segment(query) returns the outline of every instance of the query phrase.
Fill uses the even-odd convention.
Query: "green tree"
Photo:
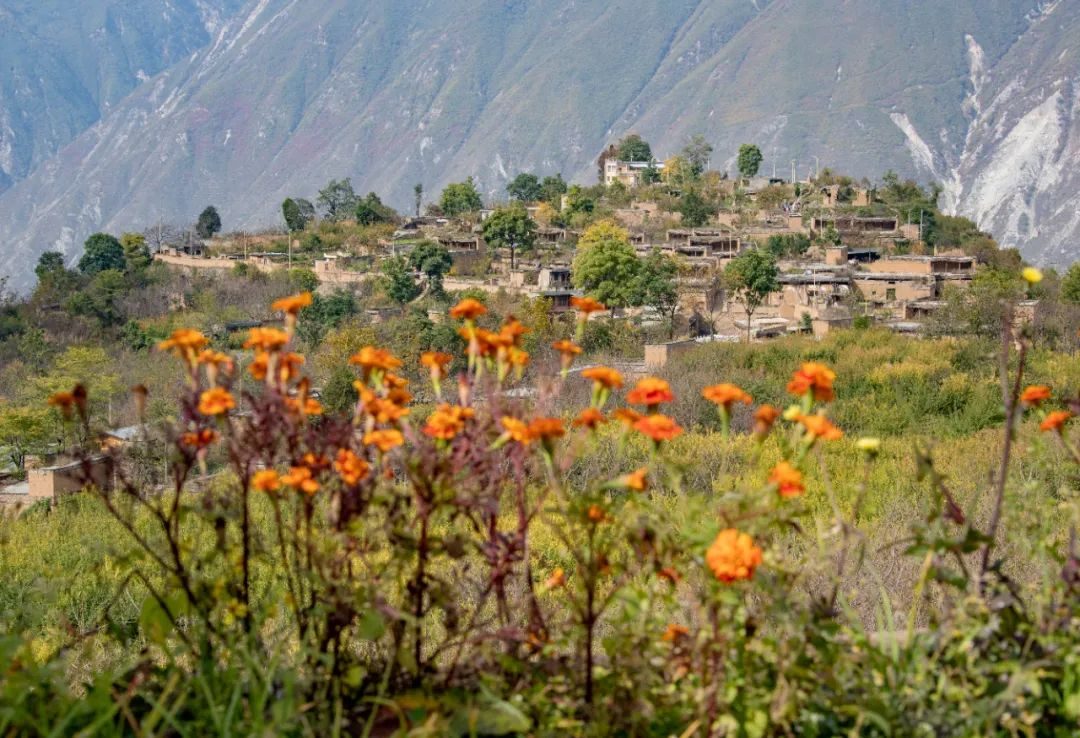
[[[690,190],[680,198],[678,209],[682,216],[682,225],[693,228],[705,225],[710,217],[712,210],[707,203],[696,190]]]
[[[640,294],[637,280],[641,267],[641,262],[629,240],[627,232],[610,221],[601,221],[588,228],[583,234],[578,244],[577,254],[573,262],[572,279],[575,286],[612,308],[625,307],[635,303]]]
[[[545,176],[541,183],[541,192],[538,199],[544,202],[555,205],[558,208],[561,202],[561,196],[568,191],[568,186],[560,173],[552,176]]]
[[[196,225],[196,231],[200,238],[207,239],[211,238],[222,229],[222,222],[219,214],[216,208],[212,205],[206,207],[199,216]]]
[[[349,290],[338,289],[326,297],[317,293],[313,295],[312,304],[301,312],[297,330],[300,337],[310,346],[314,347],[319,344],[328,331],[338,327],[344,320],[357,314],[359,308],[355,296]]]
[[[765,302],[769,295],[779,289],[778,277],[779,273],[774,257],[766,251],[758,249],[751,249],[734,258],[727,266],[724,273],[724,281],[734,300],[742,304],[747,319],[746,338],[749,344],[751,333],[751,321],[753,313]]]
[[[350,178],[345,178],[341,180],[331,180],[318,194],[316,202],[326,219],[335,222],[345,219],[356,212],[358,199],[353,189]]]
[[[431,294],[437,296],[443,295],[443,277],[451,268],[453,264],[452,257],[446,248],[434,241],[424,241],[419,244],[409,253],[408,260],[411,268],[427,276]]]
[[[108,234],[97,233],[90,236],[86,241],[84,247],[84,253],[79,262],[78,267],[83,274],[91,276],[107,270],[123,271],[126,267],[124,249],[116,238]]]
[[[420,218],[424,188],[422,183],[418,183],[413,187],[414,195],[415,217]]]
[[[594,199],[588,195],[584,189],[577,185],[572,185],[567,192],[567,203],[566,214],[570,216],[578,214],[587,214],[592,213],[595,209],[596,203]]]
[[[498,208],[483,224],[483,236],[486,242],[495,248],[507,248],[510,252],[512,269],[516,268],[516,253],[518,249],[531,250],[535,244],[536,225],[520,202],[508,207]]]
[[[449,184],[443,191],[440,198],[440,208],[446,216],[456,216],[480,210],[482,206],[482,199],[471,176],[463,182]]]
[[[288,229],[291,233],[297,233],[303,231],[314,218],[315,214],[314,206],[308,200],[300,198],[295,199],[291,198],[287,198],[282,204],[282,213]]]
[[[763,156],[759,147],[753,144],[742,144],[738,151],[737,164],[740,175],[745,178],[748,178],[756,176],[763,160]]]
[[[685,190],[694,187],[698,179],[690,162],[684,157],[680,155],[671,157],[666,161],[662,177],[667,184],[676,189]]]
[[[617,154],[620,161],[635,162],[648,162],[653,158],[651,147],[639,134],[631,133],[622,138],[616,146]]]
[[[635,303],[652,307],[660,313],[669,322],[669,339],[674,336],[676,315],[679,307],[679,298],[676,279],[678,271],[678,264],[672,256],[663,253],[657,249],[653,249],[641,263],[635,287],[636,291]]]
[[[536,175],[529,173],[519,173],[510,183],[507,187],[507,191],[511,198],[523,202],[533,202],[541,199],[543,192],[542,186],[540,181]]]
[[[46,251],[40,255],[37,265],[35,267],[35,273],[40,283],[44,283],[53,280],[59,276],[67,273],[63,256],[59,251]]]
[[[20,471],[24,469],[26,455],[44,453],[48,448],[50,442],[58,439],[60,435],[56,414],[43,404],[21,406],[0,406],[0,445],[4,446],[11,463]]]
[[[805,254],[809,249],[812,243],[809,237],[803,234],[774,234],[768,238],[765,248],[776,258],[799,256]]]
[[[714,150],[702,134],[695,134],[687,143],[682,150],[681,155],[690,165],[691,169],[697,178],[706,171]]]
[[[394,257],[383,261],[381,268],[383,286],[388,296],[394,301],[403,305],[413,301],[419,296],[421,290],[415,280],[413,271],[405,257]]]
[[[119,302],[129,288],[124,273],[114,269],[109,269],[97,273],[83,289],[74,292],[67,301],[66,308],[70,313],[94,318],[102,328],[106,329],[120,325],[126,321]]]
[[[290,291],[301,292],[314,292],[318,287],[320,283],[317,275],[311,269],[299,268],[295,268],[288,271],[287,276]]]
[[[376,193],[370,192],[366,197],[360,200],[357,205],[355,215],[357,222],[361,225],[367,226],[379,223],[393,222],[398,217],[394,210],[383,204],[381,200]]]
[[[1080,305],[1080,262],[1072,264],[1063,277],[1061,283],[1061,295],[1063,300],[1074,305]]]
[[[138,233],[123,233],[120,242],[124,252],[126,267],[129,272],[138,272],[147,268],[151,264],[152,259],[145,235]]]

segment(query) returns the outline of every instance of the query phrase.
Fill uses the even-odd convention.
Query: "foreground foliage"
[[[59,622],[62,642],[47,641],[14,603],[33,593],[2,589],[5,633],[0,639],[0,733],[27,735],[481,735],[594,736],[1073,735],[1080,726],[1079,562],[1075,538],[1075,477],[1044,495],[1059,505],[1053,517],[1007,533],[1028,538],[1034,564],[1020,582],[1002,551],[1013,458],[1022,433],[1058,443],[1062,459],[1080,460],[1067,432],[1078,402],[1025,383],[1028,339],[1006,335],[1002,346],[1002,452],[974,507],[957,495],[928,448],[916,448],[918,476],[931,494],[926,508],[899,544],[915,563],[908,605],[899,613],[884,593],[868,611],[866,593],[897,587],[878,566],[865,527],[883,445],[877,438],[848,439],[829,411],[843,380],[821,361],[796,364],[787,389],[792,406],[757,405],[743,388],[724,382],[694,389],[717,417],[719,431],[698,456],[679,451],[684,428],[670,412],[677,395],[666,380],[648,377],[627,388],[620,372],[601,366],[570,375],[594,300],[579,300],[578,335],[555,343],[564,371],[532,393],[522,391],[524,326],[510,317],[496,331],[479,327],[486,307],[468,298],[451,310],[466,348],[462,372],[450,374],[456,356],[432,351],[420,357],[428,410],[413,402],[399,357],[370,345],[352,355],[357,403],[349,416],[334,415],[312,396],[302,357],[290,351],[299,313],[313,302],[303,294],[277,302],[287,327],[251,330],[249,381],[197,331],[179,330],[161,346],[177,355],[186,371],[166,489],[145,485],[120,457],[117,488],[76,503],[76,514],[108,515],[100,533],[124,539],[108,560],[116,586],[98,616]],[[753,459],[767,474],[701,479],[706,453]],[[86,426],[89,397],[81,387],[51,397],[75,426]],[[566,418],[554,409],[567,387],[582,383],[592,386],[589,404]],[[606,446],[620,469],[609,475],[588,461]],[[841,479],[829,476],[838,449],[857,460]],[[733,433],[733,415],[753,412],[748,433]],[[37,511],[15,525],[35,526]]]

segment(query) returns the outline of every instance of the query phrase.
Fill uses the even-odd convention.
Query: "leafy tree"
[[[1062,279],[1061,284],[1061,293],[1062,299],[1071,304],[1076,305],[1080,305],[1080,262],[1071,265]]]
[[[345,178],[341,180],[331,180],[318,194],[316,202],[326,219],[335,222],[345,219],[356,212],[358,199],[353,189],[350,178]]]
[[[59,276],[67,273],[63,256],[59,251],[47,251],[42,253],[35,268],[35,273],[40,283],[44,283],[52,280]]]
[[[211,238],[222,229],[222,224],[220,216],[215,207],[211,205],[205,208],[199,216],[196,226],[196,231],[200,238],[207,239]]]
[[[641,264],[625,230],[610,221],[601,221],[588,228],[581,237],[572,269],[572,279],[575,286],[612,308],[625,307],[635,303],[639,293],[637,279],[640,272]]]
[[[635,162],[648,162],[653,158],[651,147],[639,134],[631,133],[622,138],[617,145],[617,154],[620,161]]]
[[[451,268],[453,264],[452,257],[446,248],[434,241],[424,241],[416,246],[409,254],[408,261],[413,270],[417,271],[427,276],[431,294],[439,296],[443,295],[443,277]]]
[[[78,267],[82,273],[91,276],[107,270],[123,271],[126,267],[124,249],[116,238],[108,234],[97,233],[90,236],[84,244],[84,253],[79,262]]]
[[[123,233],[120,242],[124,252],[127,270],[131,272],[138,272],[147,268],[153,262],[145,236],[139,233]]]
[[[682,224],[690,228],[703,226],[708,220],[712,212],[708,204],[696,190],[690,190],[680,199],[678,209],[682,216]]]
[[[403,305],[413,301],[419,296],[421,290],[414,278],[414,274],[405,257],[394,257],[383,261],[381,268],[383,286],[388,296],[393,300]]]
[[[774,257],[764,250],[752,249],[741,254],[732,260],[727,266],[724,273],[725,284],[735,301],[742,303],[747,318],[746,339],[750,342],[752,314],[765,302],[769,295],[779,289],[778,277],[779,273]]]
[[[96,319],[101,327],[105,329],[121,325],[125,320],[119,302],[129,287],[123,273],[114,269],[108,269],[97,273],[85,287],[71,295],[66,304],[66,310],[75,315],[82,315]]]
[[[516,253],[518,249],[531,249],[535,244],[536,225],[522,205],[518,203],[507,207],[497,209],[483,224],[483,235],[486,242],[496,248],[506,248],[511,252],[511,269],[516,268]]]
[[[355,215],[358,223],[367,226],[379,223],[392,222],[396,217],[396,212],[384,204],[375,192],[371,192],[358,202]]]
[[[312,270],[303,268],[295,268],[288,271],[287,276],[290,290],[298,292],[315,292],[320,283],[317,275]]]
[[[592,213],[595,209],[596,204],[594,199],[587,194],[584,189],[577,185],[572,185],[567,192],[567,203],[566,214],[570,216],[578,214],[587,214]]]
[[[529,173],[519,173],[510,183],[507,187],[507,191],[511,198],[523,202],[533,202],[539,200],[543,192],[540,180],[536,175]]]
[[[672,256],[663,253],[657,249],[653,249],[641,264],[635,287],[636,291],[635,303],[652,307],[669,321],[669,338],[674,337],[675,325],[675,318],[679,305],[676,277],[678,272],[678,264]]]
[[[358,313],[359,309],[355,296],[348,290],[338,289],[328,296],[324,296],[317,293],[313,294],[312,304],[301,312],[297,330],[301,338],[310,346],[317,346],[328,331],[337,327],[346,319]]]
[[[714,149],[701,134],[694,134],[683,149],[681,155],[690,165],[692,171],[696,177],[704,173],[709,163]]]
[[[694,186],[697,179],[692,166],[688,160],[682,156],[673,156],[665,162],[665,166],[662,177],[665,182],[672,187],[678,189],[686,189]]]
[[[745,178],[753,177],[757,175],[761,164],[763,160],[763,156],[759,147],[753,144],[742,144],[738,151],[737,164],[740,175]]]
[[[20,471],[24,469],[26,456],[35,453],[42,453],[48,449],[49,443],[60,436],[56,415],[45,404],[34,404],[25,406],[0,406],[0,443],[6,448],[6,452],[12,464]]]
[[[769,237],[765,247],[774,257],[780,258],[803,255],[808,251],[812,243],[809,237],[803,234],[776,234]]]
[[[569,187],[560,173],[552,176],[545,176],[542,181],[540,187],[541,191],[538,199],[544,202],[558,206],[560,205],[562,195],[567,193]]]
[[[482,209],[482,199],[471,176],[463,182],[449,184],[443,191],[440,198],[440,207],[443,213],[448,216],[455,216],[476,211]]]
[[[418,219],[420,217],[424,188],[422,183],[418,183],[413,187],[414,195],[415,215]]]
[[[308,200],[300,198],[287,198],[282,204],[282,213],[288,229],[291,233],[302,232],[315,217],[315,208]]]

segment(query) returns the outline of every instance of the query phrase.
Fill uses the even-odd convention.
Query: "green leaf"
[[[381,614],[376,611],[372,610],[367,612],[360,618],[357,628],[358,635],[365,640],[376,641],[380,639],[385,632],[385,622]]]

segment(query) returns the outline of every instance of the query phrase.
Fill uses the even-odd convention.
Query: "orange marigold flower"
[[[805,491],[802,473],[786,461],[781,461],[772,469],[768,479],[769,483],[777,486],[778,492],[782,498],[790,498],[802,495]]]
[[[529,329],[512,316],[508,316],[500,330],[500,337],[511,345],[516,346],[522,336],[528,333]]]
[[[755,423],[754,432],[761,436],[767,435],[771,430],[776,421],[781,415],[780,410],[771,405],[766,404],[759,407],[754,414]]]
[[[255,489],[266,493],[273,492],[279,489],[281,480],[277,471],[270,469],[256,471],[251,480],[251,486]]]
[[[58,392],[53,394],[47,399],[47,405],[57,407],[62,410],[65,416],[70,414],[71,410],[75,403],[75,399],[73,393],[69,392]]]
[[[747,393],[736,385],[728,383],[723,383],[704,388],[701,395],[706,399],[716,404],[725,408],[730,408],[731,404],[738,402],[749,405],[752,401],[752,397]]]
[[[429,418],[423,430],[425,434],[435,439],[448,441],[453,439],[464,430],[466,420],[471,419],[475,414],[474,408],[441,404]]]
[[[833,371],[823,364],[814,362],[808,362],[803,364],[799,370],[795,372],[787,387],[790,393],[797,396],[803,396],[812,391],[815,400],[825,402],[832,401],[835,396],[833,386],[836,375]]]
[[[573,422],[573,427],[585,427],[594,430],[601,424],[607,421],[604,416],[598,409],[590,407],[580,412]]]
[[[529,433],[535,438],[543,440],[549,440],[561,437],[565,435],[565,429],[563,421],[559,418],[546,417],[542,417],[534,420],[529,423]]]
[[[333,466],[343,481],[350,486],[354,486],[367,477],[370,470],[368,463],[349,449],[341,448],[338,453]]]
[[[689,636],[690,632],[688,628],[679,624],[672,623],[668,625],[662,637],[662,641],[670,643],[674,643],[684,638]]]
[[[433,378],[440,379],[445,378],[449,366],[453,359],[450,354],[439,352],[426,352],[421,355],[420,360],[421,364],[429,369]]]
[[[635,387],[628,394],[626,399],[628,403],[650,406],[674,402],[674,396],[667,381],[653,377],[647,377],[638,381]]]
[[[178,356],[191,360],[196,354],[208,344],[208,339],[199,331],[184,328],[174,331],[169,338],[159,343],[157,348],[162,351],[172,351]]]
[[[364,410],[380,424],[393,423],[410,414],[409,408],[403,406],[390,397],[383,398],[376,396],[363,382],[355,381],[354,388],[358,391],[360,402]],[[404,399],[408,396],[407,392],[403,394],[397,394],[393,392],[389,393],[395,395],[396,399]]]
[[[1052,393],[1050,387],[1039,385],[1034,385],[1024,389],[1019,398],[1023,404],[1030,406],[1038,406],[1043,402],[1051,398]]]
[[[320,402],[311,397],[299,398],[288,397],[284,399],[284,403],[288,409],[297,414],[308,416],[315,416],[323,414],[324,409]]]
[[[590,522],[597,523],[603,522],[607,516],[606,512],[603,507],[597,504],[591,504],[587,510],[587,517]]]
[[[523,445],[528,445],[535,439],[529,429],[528,424],[519,419],[508,416],[501,417],[500,422],[510,440],[514,441]]]
[[[633,428],[657,442],[674,439],[683,433],[683,429],[671,417],[660,414],[654,414],[636,421]]]
[[[250,366],[249,364],[248,370],[252,377],[258,381],[264,381],[269,370],[269,363],[270,355],[262,351],[258,351]]]
[[[621,408],[614,410],[611,416],[632,428],[638,422],[644,418],[645,416],[630,408]]]
[[[812,440],[820,439],[827,441],[832,441],[841,439],[843,435],[842,431],[834,425],[824,416],[819,414],[809,416],[800,414],[796,420],[804,426]]]
[[[545,587],[549,589],[553,589],[561,587],[565,584],[565,573],[562,567],[557,567],[552,573],[545,583]]]
[[[203,429],[198,431],[184,433],[181,437],[181,443],[186,446],[196,449],[203,449],[213,444],[218,439],[218,434],[211,429]]]
[[[553,349],[565,357],[571,357],[582,354],[581,347],[569,340],[562,339],[551,344]]]
[[[608,390],[622,388],[624,381],[623,376],[617,370],[603,366],[591,367],[582,371],[581,376],[590,380]]]
[[[267,328],[261,327],[257,327],[249,330],[249,336],[243,345],[244,348],[249,349],[255,348],[263,351],[275,351],[279,350],[287,344],[289,340],[289,336],[286,332],[276,328],[271,327]]]
[[[348,361],[352,364],[360,366],[367,371],[376,370],[391,372],[402,366],[401,360],[397,358],[388,350],[366,345]]]
[[[206,365],[214,365],[224,367],[231,367],[233,361],[227,354],[209,349],[204,349],[198,354],[197,359],[198,363]]]
[[[1039,429],[1044,432],[1052,432],[1063,433],[1064,425],[1074,416],[1073,412],[1061,410],[1050,412],[1040,424]]]
[[[590,297],[572,297],[570,302],[572,307],[581,313],[584,318],[592,313],[597,312],[601,312],[607,309],[605,305]]]
[[[281,311],[293,315],[295,315],[305,308],[312,304],[313,298],[311,292],[303,292],[298,294],[279,299],[271,304],[271,309],[277,311]]]
[[[225,388],[215,387],[205,391],[201,394],[198,406],[198,411],[204,415],[212,416],[223,415],[236,407],[235,399]]]
[[[393,449],[404,444],[404,439],[403,435],[400,431],[393,429],[385,429],[381,430],[374,430],[366,433],[363,440],[366,445],[373,446],[383,453],[387,453]]]
[[[528,365],[530,358],[528,352],[515,346],[516,347],[511,347],[508,353],[508,360],[511,365],[520,369],[522,369]]]
[[[461,301],[449,311],[450,316],[456,319],[473,320],[487,313],[487,309],[482,303],[475,299],[471,298],[466,298]]]
[[[756,569],[763,561],[762,550],[756,546],[750,536],[735,529],[727,529],[720,532],[706,552],[706,564],[719,581],[729,583],[752,578]]]
[[[647,480],[648,470],[645,466],[623,476],[619,480],[620,485],[626,487],[635,491],[642,492],[646,490],[648,485]]]
[[[292,466],[288,475],[282,476],[280,481],[288,486],[292,487],[309,495],[313,495],[319,490],[320,486],[318,482],[314,477],[313,470],[305,466]]]

